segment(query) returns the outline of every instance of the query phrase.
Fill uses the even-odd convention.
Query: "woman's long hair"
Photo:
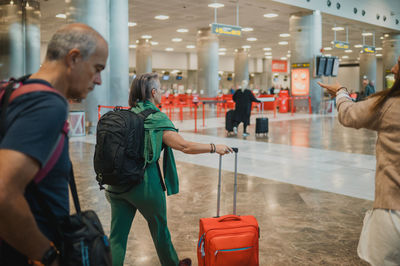
[[[151,92],[153,89],[157,89],[157,82],[159,78],[157,73],[144,73],[146,74],[139,75],[133,80],[130,89],[129,100],[128,102],[130,107],[135,107],[138,101],[143,101],[147,100],[151,98]]]
[[[372,97],[377,97],[377,99],[375,103],[372,107],[372,111],[376,111],[379,110],[386,101],[387,100],[392,97],[400,96],[400,60],[398,63],[399,70],[398,68],[399,73],[396,73],[395,76],[396,79],[395,82],[391,88],[387,90],[382,91],[371,96]]]

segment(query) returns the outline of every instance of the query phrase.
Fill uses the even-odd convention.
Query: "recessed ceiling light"
[[[181,42],[182,40],[182,38],[174,38],[173,37],[172,42]]]
[[[174,51],[174,49],[172,48],[165,48],[165,51]]]
[[[189,30],[185,28],[181,28],[176,30],[178,31],[176,32],[183,33],[187,33]]]
[[[154,17],[155,19],[160,20],[165,20],[169,19],[169,16],[165,15],[158,15]]]
[[[341,57],[344,59],[348,59],[350,57],[346,55]]]
[[[267,56],[264,58],[271,59],[272,59],[272,56]]]
[[[247,37],[247,41],[257,41],[257,38],[253,37],[249,37],[248,39]]]
[[[289,58],[292,56],[289,54],[286,56]]]
[[[245,27],[247,28],[242,28],[242,31],[247,32],[253,31],[254,29],[250,27]]]
[[[350,49],[345,50],[346,53],[350,53],[354,52]]]
[[[56,18],[60,18],[65,19],[67,18],[66,14],[58,14],[57,13]]]
[[[288,54],[292,53],[290,52],[292,51],[288,50]]]
[[[270,13],[262,15],[266,18],[273,18],[278,16],[278,14],[273,13]]]
[[[179,70],[173,70],[171,73],[175,74],[181,71]]]
[[[283,60],[287,60],[287,57],[282,57],[279,59]]]
[[[382,40],[385,38],[382,36],[379,38]]]
[[[377,47],[374,49],[378,51],[381,50],[383,49],[380,47]]]
[[[190,49],[194,49],[195,47],[195,45],[187,45],[186,48]]]
[[[226,55],[226,53],[224,52],[220,52],[217,54],[222,55]]]
[[[222,52],[228,50],[225,48],[219,48],[219,52],[220,50]]]
[[[211,3],[213,4],[208,4],[208,7],[215,8],[219,8],[224,7],[224,4],[218,3]]]
[[[249,45],[245,45],[241,47],[244,49],[250,49],[252,47]]]
[[[377,57],[381,57],[383,55],[381,54],[376,54]]]
[[[282,37],[290,37],[290,34],[286,33],[283,33],[278,36]]]
[[[384,34],[384,37],[389,37],[389,34]]]
[[[139,42],[139,40],[134,41],[138,44]]]
[[[371,36],[374,34],[370,32],[364,32],[363,31],[362,36]]]
[[[264,56],[265,55],[272,55],[272,53],[270,52],[265,52]]]
[[[341,31],[345,29],[342,27],[332,27],[332,30],[335,31]]]
[[[146,39],[150,39],[153,37],[150,35],[142,35],[141,38]]]
[[[358,44],[353,46],[356,48],[362,48],[364,46],[360,44]]]
[[[151,41],[151,44],[154,45],[158,45],[159,43],[155,41]]]
[[[271,48],[267,47],[262,49],[265,51],[271,51]]]
[[[133,22],[128,22],[128,27],[133,27],[137,25],[137,23]]]
[[[131,44],[130,46],[129,44],[129,48],[136,48],[136,45],[135,44]]]
[[[288,42],[286,41],[282,41],[277,44],[281,45],[288,45]]]
[[[329,57],[333,55],[329,54],[325,54],[325,56],[328,56]]]
[[[328,51],[333,49],[330,47],[324,47],[326,48],[322,48],[327,51]]]

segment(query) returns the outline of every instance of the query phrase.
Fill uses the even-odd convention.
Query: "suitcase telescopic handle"
[[[233,205],[233,215],[236,215],[236,203],[237,183],[237,158],[238,150],[240,150],[236,147],[232,147],[233,152],[234,150],[235,155],[235,159],[234,178],[234,186]],[[221,185],[221,181],[222,161],[222,155],[220,155],[219,158],[219,170],[218,187],[217,206],[217,216],[215,217],[219,217],[220,211],[220,203]]]

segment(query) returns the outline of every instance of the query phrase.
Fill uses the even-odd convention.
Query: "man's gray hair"
[[[70,50],[75,48],[79,50],[83,59],[86,60],[89,56],[95,52],[96,46],[99,39],[97,34],[94,32],[83,30],[70,30],[64,29],[56,32],[52,37],[48,45],[46,56],[46,60],[52,61],[53,60],[58,60],[63,58],[67,55]]]

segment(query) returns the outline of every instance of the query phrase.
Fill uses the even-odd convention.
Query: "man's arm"
[[[41,260],[46,251],[50,248],[50,241],[41,233],[25,198],[24,193],[27,186],[33,179],[39,168],[39,163],[32,158],[20,152],[6,149],[0,149],[0,216],[0,237],[6,241],[10,245],[29,258],[36,260]]]

